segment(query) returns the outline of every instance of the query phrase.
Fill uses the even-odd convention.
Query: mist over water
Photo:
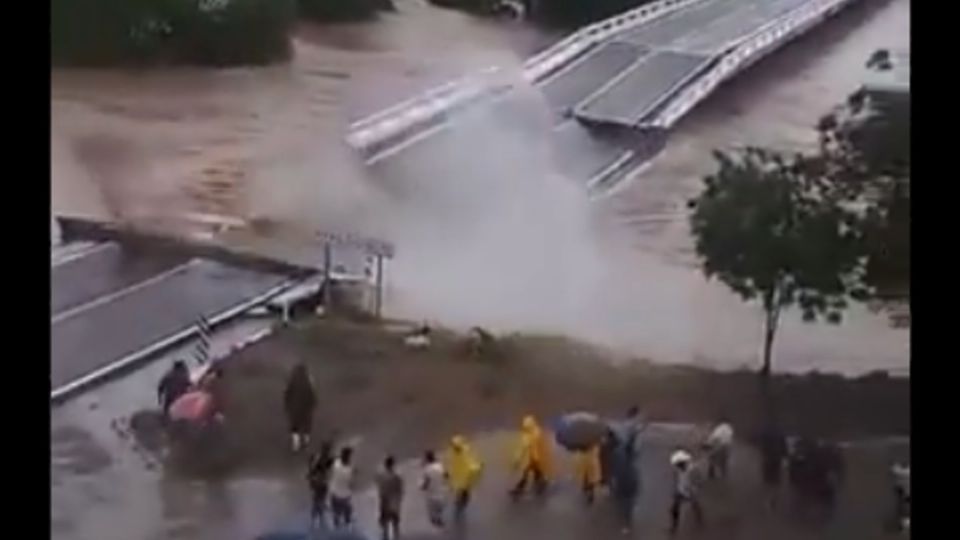
[[[460,326],[482,325],[498,330],[535,330],[560,332],[575,328],[601,277],[605,261],[591,225],[591,205],[579,182],[557,174],[551,147],[547,146],[549,124],[543,104],[533,92],[524,97],[530,107],[543,112],[543,122],[535,129],[514,130],[492,117],[456,143],[483,153],[488,159],[461,174],[434,179],[442,183],[441,195],[421,205],[413,199],[406,216],[421,221],[407,230],[404,222],[397,227],[398,247],[404,252],[391,267],[391,299],[400,313],[421,314]]]

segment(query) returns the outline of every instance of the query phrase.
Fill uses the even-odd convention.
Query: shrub
[[[85,66],[187,64],[222,66],[267,63],[288,58],[291,50],[288,32],[293,22],[294,0],[51,0],[51,60],[54,65],[76,65]]]

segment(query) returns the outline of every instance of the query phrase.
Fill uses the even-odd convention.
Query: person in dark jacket
[[[404,492],[404,482],[401,476],[395,471],[395,459],[392,455],[385,459],[383,470],[378,474],[376,479],[380,510],[379,521],[381,526],[383,540],[398,540],[400,533],[400,514]]]
[[[313,416],[316,403],[316,397],[309,374],[305,365],[301,363],[295,366],[288,379],[284,394],[284,405],[291,436],[292,450],[296,452],[308,446],[313,420]]]
[[[322,527],[326,525],[326,515],[329,487],[330,473],[334,462],[333,445],[329,442],[323,442],[318,452],[312,456],[309,464],[307,477],[312,497],[311,514],[311,523]]]
[[[640,492],[640,479],[636,461],[635,438],[621,443],[614,454],[612,475],[611,479],[612,483],[611,490],[622,518],[622,531],[624,535],[630,534],[632,529],[633,513],[637,498]]]
[[[773,508],[777,506],[781,489],[781,479],[785,461],[788,455],[788,447],[786,438],[775,422],[769,422],[764,428],[760,435],[759,446],[760,454],[761,476],[763,483],[768,507]]]
[[[191,386],[190,373],[184,361],[179,360],[174,363],[172,367],[163,377],[159,383],[157,391],[158,398],[158,402],[162,409],[164,416],[168,415],[170,407],[175,401],[189,390]]]
[[[613,487],[613,472],[615,460],[615,456],[618,448],[618,439],[616,434],[613,430],[608,428],[607,432],[600,446],[600,455],[601,485],[605,486],[609,489]]]

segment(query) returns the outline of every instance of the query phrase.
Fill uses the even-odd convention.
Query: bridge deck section
[[[708,66],[711,59],[703,56],[667,51],[661,51],[646,57],[592,96],[579,104],[574,111],[578,119],[591,122],[616,124],[630,126],[638,125],[651,111],[668,99],[687,82]]]
[[[547,80],[539,87],[552,110],[560,116],[567,115],[579,103],[620,73],[629,68],[649,52],[648,48],[624,42],[611,42],[602,45],[590,52],[580,60]]]

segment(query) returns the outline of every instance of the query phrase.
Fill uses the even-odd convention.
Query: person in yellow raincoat
[[[519,497],[525,490],[528,483],[532,481],[534,489],[537,494],[543,494],[546,490],[550,472],[551,458],[551,450],[547,437],[533,416],[527,415],[522,420],[521,429],[513,462],[514,469],[519,472],[520,477],[517,483],[509,493],[515,498]]]
[[[589,449],[581,451],[577,451],[574,456],[575,473],[576,479],[582,488],[586,503],[589,505],[593,504],[596,489],[600,482],[601,476],[600,450],[599,445],[593,445]]]
[[[482,467],[480,462],[463,436],[457,435],[452,438],[446,458],[446,467],[449,477],[449,483],[454,496],[454,514],[456,519],[461,519],[469,503],[471,490],[479,477]]]

